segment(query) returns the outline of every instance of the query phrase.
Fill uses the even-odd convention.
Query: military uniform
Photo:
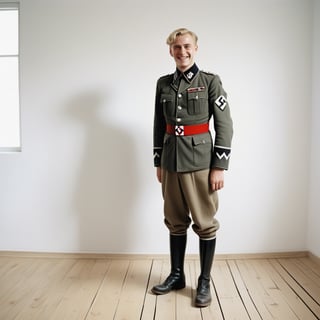
[[[195,306],[200,307],[208,306],[211,302],[210,283],[210,274],[215,251],[216,239],[216,232],[219,228],[219,224],[215,217],[218,206],[218,195],[216,189],[221,187],[223,182],[223,176],[215,170],[211,176],[211,169],[218,168],[224,170],[228,169],[233,129],[229,106],[226,93],[223,88],[219,76],[199,70],[195,63],[188,70],[181,72],[192,62],[197,49],[197,35],[183,27],[172,32],[167,39],[167,43],[170,47],[170,53],[176,63],[176,72],[160,78],[157,83],[155,102],[154,125],[154,165],[162,169],[160,177],[164,202],[164,221],[170,232],[170,248],[171,272],[164,282],[151,288],[154,294],[165,294],[173,290],[178,290],[185,287],[184,260],[187,238],[187,230],[191,222],[193,229],[199,237],[200,273],[195,300]],[[209,122],[212,118],[214,132],[211,136]]]
[[[195,63],[190,69],[183,73],[178,70],[174,73],[160,78],[157,83],[155,104],[154,127],[154,165],[162,168],[171,172],[188,172],[212,168],[228,169],[231,147],[231,141],[233,132],[229,106],[226,93],[223,88],[219,76],[199,70]],[[213,137],[206,127],[212,117],[215,133],[213,143]],[[190,125],[191,133],[187,133]],[[197,133],[197,124],[200,129]]]
[[[229,106],[226,93],[223,88],[219,76],[199,70],[195,63],[190,69],[182,73],[177,69],[175,73],[160,78],[157,83],[155,104],[154,127],[154,165],[164,169],[162,177],[162,190],[164,201],[164,207],[165,223],[169,230],[171,235],[185,235],[191,221],[189,215],[190,211],[194,223],[192,227],[201,239],[214,239],[219,226],[215,216],[218,206],[218,194],[210,188],[209,181],[210,168],[228,169],[231,147],[231,141],[233,132]],[[213,138],[209,129],[209,122],[212,117],[215,133]]]

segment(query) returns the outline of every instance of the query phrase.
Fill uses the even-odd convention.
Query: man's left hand
[[[216,191],[222,189],[224,186],[224,169],[217,168],[213,168],[212,170],[211,168],[209,180],[211,189],[214,191]]]

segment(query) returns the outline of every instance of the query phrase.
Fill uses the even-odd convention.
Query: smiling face
[[[181,35],[177,36],[175,40],[170,46],[170,54],[174,59],[176,63],[176,67],[182,72],[183,72],[189,69],[194,63],[194,58],[198,48],[197,43],[196,45],[194,38],[189,34],[188,33]]]

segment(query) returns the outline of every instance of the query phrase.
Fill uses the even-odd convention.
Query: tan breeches
[[[162,191],[164,202],[164,209],[165,223],[172,235],[185,235],[189,226],[193,222],[192,228],[201,239],[212,239],[216,237],[216,232],[219,228],[219,223],[215,217],[218,207],[218,196],[217,192],[211,190],[209,184],[209,169],[192,172],[182,173],[170,172],[163,169],[162,176]]]

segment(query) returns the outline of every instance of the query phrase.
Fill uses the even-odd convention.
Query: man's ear
[[[171,46],[169,46],[169,52],[172,57],[173,57],[173,52],[172,54]]]

